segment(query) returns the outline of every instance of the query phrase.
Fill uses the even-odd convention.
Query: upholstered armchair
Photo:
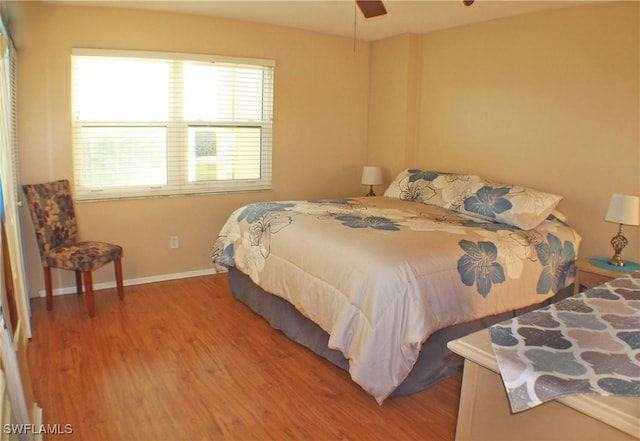
[[[77,291],[78,295],[82,294],[84,280],[85,298],[89,317],[95,316],[95,308],[92,272],[110,262],[114,263],[117,292],[120,300],[124,299],[124,293],[121,261],[123,254],[122,247],[108,243],[92,241],[79,241],[77,223],[69,181],[62,180],[49,183],[22,185],[30,210],[43,267],[46,293],[46,305],[48,310],[52,310],[52,284],[51,267],[75,272]]]

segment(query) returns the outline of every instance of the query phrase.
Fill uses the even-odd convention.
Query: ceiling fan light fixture
[[[471,6],[474,2],[474,0],[463,0],[463,4],[466,6]]]
[[[387,13],[385,6],[381,0],[356,0],[357,5],[363,14],[365,18],[370,18],[379,16],[384,15]]]

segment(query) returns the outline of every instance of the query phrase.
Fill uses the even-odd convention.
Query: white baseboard
[[[122,283],[126,286],[137,285],[165,281],[215,274],[219,272],[212,268],[211,269],[207,269],[184,272],[145,277],[134,279],[125,279]],[[53,295],[64,295],[76,293],[76,287],[74,286],[69,287],[57,288],[53,290]],[[94,284],[94,290],[99,290],[117,287],[115,281],[109,282]],[[45,297],[46,295],[45,290],[41,290],[37,292],[39,297]]]

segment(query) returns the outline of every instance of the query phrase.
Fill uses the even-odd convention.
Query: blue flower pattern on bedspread
[[[563,245],[559,238],[553,234],[549,234],[546,242],[536,245],[537,254],[544,268],[537,285],[537,292],[542,294],[550,291],[555,292],[563,287],[565,279],[567,273],[575,271],[575,264],[576,254],[573,244],[567,241]]]
[[[498,254],[497,246],[494,243],[486,241],[481,241],[476,243],[466,240],[460,240],[459,245],[467,253],[458,260],[458,271],[464,284],[468,286],[472,286],[477,283],[478,292],[485,298],[491,290],[492,284],[501,283],[505,282],[505,275],[503,267],[496,261]]]
[[[283,211],[294,206],[294,204],[292,203],[265,202],[267,203],[259,203],[248,205],[240,214],[237,219],[240,221],[246,219],[249,224],[253,224],[261,219],[270,212],[276,212]]]
[[[287,202],[273,202],[257,203],[246,206],[237,215],[237,222],[245,221],[248,225],[250,243],[265,260],[269,257],[272,237],[293,223],[297,214],[315,214],[318,220],[338,222],[343,226],[357,230],[397,232],[403,229],[414,229],[412,222],[422,222],[451,225],[451,229],[468,227],[483,231],[488,240],[472,241],[464,239],[457,242],[463,253],[457,261],[457,271],[463,284],[470,287],[475,286],[478,293],[485,298],[490,294],[494,285],[504,283],[507,278],[504,257],[498,259],[502,252],[506,252],[536,261],[543,267],[537,285],[537,291],[540,295],[555,292],[566,286],[567,280],[575,274],[575,263],[576,254],[573,244],[568,241],[564,243],[552,233],[547,234],[546,239],[538,233],[520,230],[516,227],[446,210],[448,215],[423,213],[418,216],[401,215],[385,216],[373,205],[351,198]],[[510,202],[500,197],[509,191],[509,187],[496,188],[485,186],[465,201],[465,208],[486,217],[490,217],[509,208]],[[225,267],[235,266],[234,243],[227,243],[225,235],[221,235],[216,242],[212,255],[214,262]],[[439,174],[432,172],[415,173],[415,180],[432,180]],[[491,235],[503,238],[499,247]],[[517,269],[508,273],[510,278],[518,277]],[[554,217],[550,216],[548,221],[564,223]],[[434,227],[424,231],[432,231],[438,228]]]
[[[265,259],[269,256],[270,252],[271,235],[276,233],[291,224],[291,217],[283,214],[296,204],[291,203],[267,202],[252,204],[247,206],[241,211],[237,217],[238,222],[245,220],[250,226],[250,241],[251,245],[258,248],[262,257]],[[220,235],[216,242],[212,254],[212,260],[222,266],[231,267],[235,267],[235,252],[233,243],[225,244],[226,240],[226,236]]]
[[[481,222],[474,220],[468,220],[463,222],[464,226],[475,228],[481,228],[490,231],[510,230],[515,231],[519,228],[505,224],[490,222]]]
[[[336,216],[335,218],[341,221],[343,225],[353,228],[370,228],[379,230],[394,231],[399,231],[400,229],[399,225],[389,219],[382,217],[373,216],[365,217],[349,215],[350,216]]]
[[[235,267],[235,258],[234,247],[233,243],[226,244],[221,243],[224,236],[219,237],[214,246],[211,257],[212,257],[212,261],[223,267],[232,268],[230,267]]]
[[[355,199],[347,198],[341,198],[339,199],[329,199],[313,200],[309,201],[310,203],[323,204],[349,205],[357,201],[353,200]]]

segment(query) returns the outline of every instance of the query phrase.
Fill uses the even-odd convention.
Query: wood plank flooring
[[[96,317],[89,319],[83,297],[72,295],[54,297],[53,311],[46,312],[44,299],[32,299],[33,337],[29,345],[29,364],[36,401],[44,409],[44,424],[72,427],[73,433],[63,435],[47,434],[44,439],[86,440],[454,440],[461,379],[459,374],[417,394],[386,400],[381,406],[350,379],[347,373],[288,339],[230,295],[226,274],[126,287],[124,301],[119,303],[115,289],[96,291]]]

